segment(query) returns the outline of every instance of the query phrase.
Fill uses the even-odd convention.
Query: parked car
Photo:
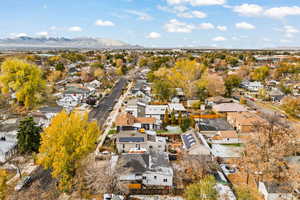
[[[225,174],[225,175],[229,174],[237,172],[236,171],[236,169],[225,164],[221,164],[220,166],[222,170]]]
[[[15,187],[15,191],[19,191],[21,190],[26,186],[32,182],[32,177],[30,176],[26,176],[24,177],[19,181]]]

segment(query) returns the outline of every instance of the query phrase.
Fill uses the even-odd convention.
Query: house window
[[[143,180],[146,180],[146,176],[143,176]]]
[[[154,179],[157,179],[157,176],[154,176]]]
[[[168,182],[168,180],[167,179],[163,179],[163,182]]]
[[[125,144],[123,144],[123,149],[125,149]]]

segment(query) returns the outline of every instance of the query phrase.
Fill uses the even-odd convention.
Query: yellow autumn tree
[[[45,80],[43,80],[42,76],[42,72],[40,68],[36,65],[28,63],[24,61],[16,59],[9,59],[2,63],[1,68],[0,79],[0,83],[2,86],[1,90],[3,94],[9,94],[15,93],[17,101],[20,105],[24,105],[25,108],[28,109],[32,108],[35,105],[41,100],[41,95],[44,91],[46,84]]]
[[[81,114],[73,112],[69,114],[63,111],[52,119],[50,126],[45,129],[41,136],[41,144],[37,158],[37,163],[48,169],[52,169],[52,176],[59,179],[59,186],[61,190],[66,191],[70,190],[72,186],[72,178],[74,177],[76,169],[80,166],[80,160],[93,150],[94,150],[97,138],[100,132],[96,122],[89,122],[87,114]]]
[[[177,61],[174,67],[170,68],[167,68],[163,67],[154,72],[154,75],[162,80],[169,81],[174,88],[178,87],[183,89],[186,95],[186,96],[191,97],[194,95],[197,83],[205,69],[205,66],[196,62],[195,60],[191,61],[187,59],[182,59],[178,61]]]
[[[0,200],[5,199],[7,186],[7,179],[8,175],[6,171],[2,169],[0,171],[0,199],[2,199]]]
[[[94,75],[98,80],[102,79],[105,74],[104,70],[100,68],[99,68],[94,71]]]

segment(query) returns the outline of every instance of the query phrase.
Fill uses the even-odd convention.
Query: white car
[[[30,176],[26,176],[22,178],[15,187],[15,191],[19,191],[23,189],[24,187],[30,183],[31,183],[32,179]]]

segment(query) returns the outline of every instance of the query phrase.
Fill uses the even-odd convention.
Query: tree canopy
[[[35,105],[41,100],[41,95],[44,91],[46,82],[42,78],[42,73],[41,69],[37,66],[18,59],[9,59],[2,63],[1,68],[0,82],[2,86],[2,93],[6,94],[15,92],[16,97],[17,101],[20,105],[24,105],[25,108],[28,109],[32,108]]]
[[[217,196],[217,192],[215,188],[216,181],[214,177],[212,176],[206,176],[197,183],[192,184],[187,187],[185,193],[185,199],[188,200],[208,200],[206,199],[212,200],[216,200],[218,195]]]
[[[80,164],[80,160],[95,148],[97,138],[99,133],[99,129],[96,122],[89,122],[87,113],[84,115],[73,112],[68,115],[64,110],[52,119],[50,126],[45,129],[41,136],[41,145],[39,149],[39,153],[37,159],[38,164],[42,165],[45,169],[52,169],[52,176],[59,179],[59,185],[61,190],[67,190],[71,188],[72,184],[72,178],[75,174],[76,169]]]
[[[20,121],[20,125],[19,125],[17,134],[18,144],[18,151],[22,154],[26,153],[37,152],[39,148],[40,144],[40,133],[42,130],[42,128],[35,123],[33,119],[33,117],[27,117]]]

